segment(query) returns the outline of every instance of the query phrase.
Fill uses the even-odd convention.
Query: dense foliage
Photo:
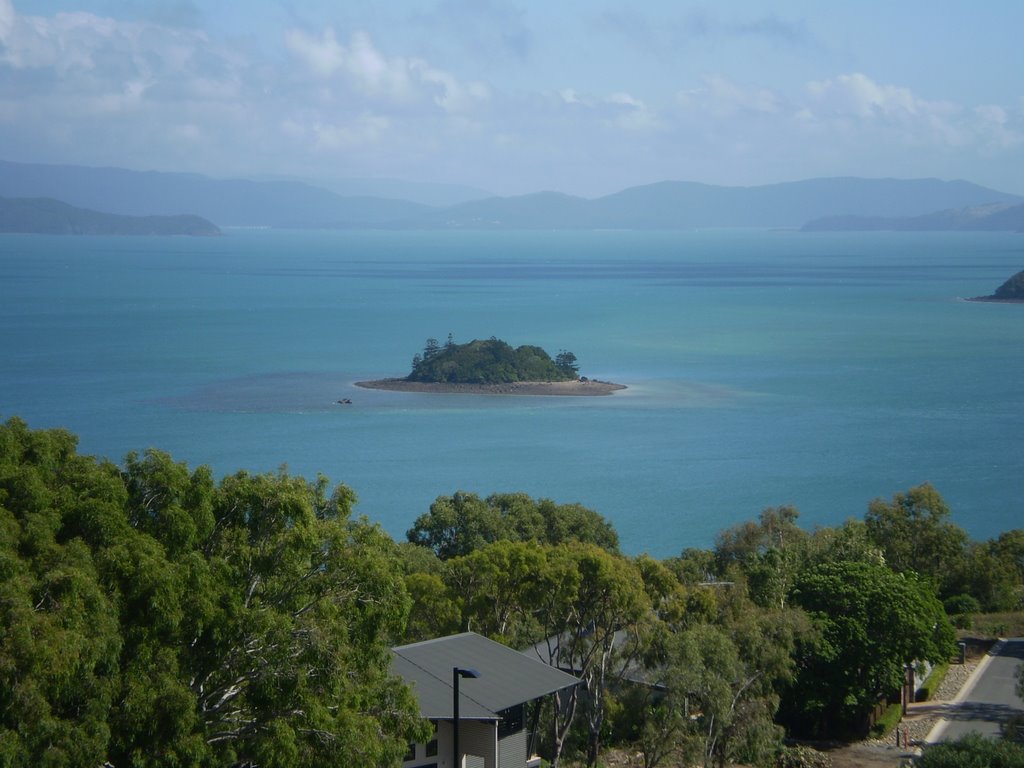
[[[949,658],[954,648],[953,629],[932,589],[912,575],[898,574],[884,565],[867,562],[841,561],[816,565],[802,572],[793,590],[793,602],[808,612],[820,632],[800,669],[793,694],[788,697],[784,709],[785,719],[792,731],[801,735],[856,734],[882,695],[900,689],[906,664],[914,662],[936,662]]]
[[[261,766],[399,766],[408,741],[427,736],[409,691],[388,674],[389,646],[472,630],[572,670],[583,682],[529,713],[542,753],[554,767],[569,757],[597,766],[605,742],[628,744],[643,756],[644,764],[770,765],[783,751],[783,735],[844,736],[864,729],[868,712],[900,684],[905,665],[949,657],[953,637],[946,611],[962,613],[993,605],[1020,607],[1024,580],[1024,530],[1009,531],[987,542],[970,542],[935,489],[925,484],[870,504],[863,519],[807,533],[793,507],[777,507],[720,533],[712,550],[689,549],[665,561],[622,555],[612,524],[590,509],[517,493],[439,496],[399,545],[366,520],[352,520],[352,490],[287,475],[236,473],[217,481],[206,467],[192,470],[157,451],[128,456],[121,466],[77,454],[74,436],[61,430],[33,431],[14,418],[0,430],[0,766],[215,766],[253,761]]]
[[[599,546],[613,552],[618,552],[618,536],[611,524],[599,514],[578,504],[558,504],[548,499],[534,500],[522,493],[493,494],[485,499],[471,493],[458,492],[450,496],[438,497],[427,512],[418,518],[406,535],[410,542],[428,547],[442,560],[468,554],[487,544],[501,540],[538,542],[556,544],[574,540]]]
[[[428,339],[422,353],[414,356],[411,374],[406,377],[407,381],[480,384],[493,384],[522,382],[575,380],[579,374],[573,353],[563,351],[553,360],[546,351],[537,346],[525,345],[514,348],[506,342],[493,338],[486,340],[475,340],[465,344],[455,344],[450,338],[443,347],[434,339]]]
[[[342,485],[329,495],[324,479],[312,484],[284,473],[269,475],[235,474],[216,484],[205,467],[192,472],[158,451],[129,457],[123,469],[76,453],[75,438],[64,431],[33,431],[13,419],[0,427],[0,686],[0,766],[74,766],[225,765],[249,761],[264,766],[393,765],[423,728],[410,692],[389,674],[389,646],[402,630],[409,605],[392,542],[374,526],[348,518],[354,496]]]

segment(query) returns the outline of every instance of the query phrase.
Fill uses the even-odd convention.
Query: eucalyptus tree
[[[882,550],[887,564],[899,573],[912,571],[933,581],[943,597],[948,597],[950,584],[963,569],[967,552],[968,539],[964,530],[950,521],[950,509],[939,493],[932,485],[926,483],[894,495],[891,501],[876,499],[870,502],[865,518],[869,535]]]
[[[283,472],[265,475],[235,474],[216,484],[207,468],[192,471],[156,450],[128,457],[123,468],[77,454],[74,437],[60,430],[34,432],[17,419],[0,426],[0,704],[0,765],[95,766],[108,760],[117,765],[219,765],[250,761],[266,766],[331,765],[389,766],[400,759],[410,739],[427,735],[409,690],[389,674],[389,648],[403,630],[409,604],[393,542],[376,527],[350,518],[354,495],[342,485],[329,494],[326,479],[311,483]]]

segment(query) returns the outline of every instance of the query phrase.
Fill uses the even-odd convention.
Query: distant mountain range
[[[993,203],[988,205],[943,210],[919,216],[905,217],[833,216],[814,220],[804,226],[802,231],[1009,231],[1024,232],[1024,204]]]
[[[220,229],[207,220],[194,215],[154,216],[128,216],[104,213],[77,207],[50,198],[10,198],[0,197],[0,233],[78,235],[176,235],[213,236],[221,234]]]
[[[995,204],[1014,206],[1024,203],[1024,198],[961,181],[836,178],[818,179],[753,187],[729,187],[671,181],[631,188],[595,200],[550,192],[508,197],[494,197],[441,206],[385,197],[347,196],[308,184],[286,181],[219,180],[195,174],[132,171],[123,169],[0,162],[0,195],[19,197],[51,197],[73,205],[124,215],[195,214],[224,226],[264,226],[278,228],[505,229],[682,229],[724,227],[798,227],[828,217],[854,217],[877,220],[923,217],[938,211],[970,209]]]

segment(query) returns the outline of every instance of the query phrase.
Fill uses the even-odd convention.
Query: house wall
[[[479,764],[473,768],[499,768],[498,761],[498,745],[496,725],[492,722],[485,722],[463,721],[460,731],[460,750],[467,754],[482,757],[483,761],[482,765]]]
[[[465,755],[464,765],[457,768],[525,768],[527,762],[528,732],[523,729],[497,740],[497,730],[493,722],[463,721],[460,733],[460,749]],[[452,740],[452,727],[450,722],[437,722],[435,737],[437,742],[436,754],[427,756],[427,745],[422,743],[415,745],[415,759],[403,762],[403,768],[451,768]]]
[[[525,765],[525,759],[518,763],[499,762],[496,724],[492,722],[480,722],[463,720],[460,729],[460,751],[465,754],[464,765],[457,768],[521,768]],[[422,768],[428,766],[439,768],[452,768],[453,731],[451,722],[441,721],[437,723],[436,737],[437,741],[437,756],[425,757],[425,744],[416,744],[416,759],[404,762],[402,768]]]
[[[499,740],[498,744],[499,758],[499,768],[525,768],[528,757],[527,750],[527,730],[521,730]]]

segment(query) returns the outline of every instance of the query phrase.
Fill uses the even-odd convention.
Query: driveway
[[[1017,695],[1015,689],[1016,682],[1015,671],[1024,659],[1024,638],[1014,638],[995,645],[954,700],[944,707],[942,717],[927,737],[927,742],[954,741],[973,731],[987,737],[998,737],[1000,733],[1000,724],[1015,715],[1024,715],[1024,702]]]

